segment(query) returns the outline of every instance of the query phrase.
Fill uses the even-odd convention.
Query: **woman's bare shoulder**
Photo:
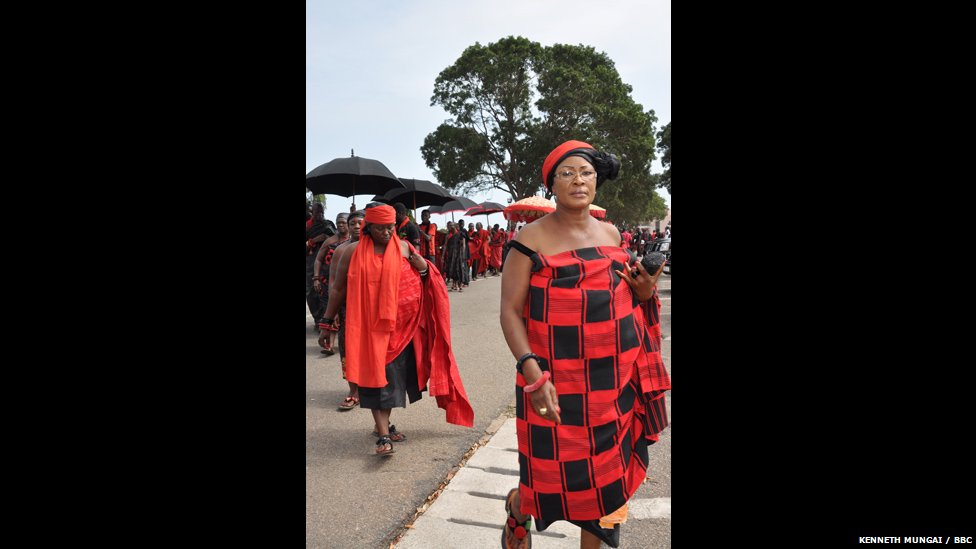
[[[339,245],[335,250],[334,254],[338,254],[347,250],[355,249],[358,243],[358,241],[349,240]]]
[[[537,249],[541,241],[544,234],[540,220],[526,225],[521,228],[515,236],[514,240],[531,249]]]
[[[612,223],[598,222],[601,226],[602,225],[608,236],[610,236],[613,241],[613,245],[619,245],[621,239],[619,231]]]

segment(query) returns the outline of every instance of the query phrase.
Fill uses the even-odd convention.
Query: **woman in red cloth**
[[[473,427],[473,411],[467,399],[450,345],[449,303],[444,282],[434,265],[421,257],[413,247],[397,238],[394,208],[384,205],[365,209],[366,225],[358,242],[349,244],[336,267],[335,290],[337,301],[346,303],[345,340],[346,378],[359,387],[360,407],[371,409],[375,424],[376,455],[386,456],[394,452],[392,442],[399,442],[407,438],[390,424],[392,407],[406,407],[406,398],[415,403],[430,383],[430,394],[436,397],[438,406],[446,410],[448,423]],[[337,307],[331,301],[323,322],[332,323]]]
[[[504,245],[507,240],[505,231],[500,230],[498,223],[491,228],[490,247],[490,253],[489,266],[492,271],[492,276],[498,276],[502,267],[502,252]]]
[[[567,520],[581,527],[581,548],[618,547],[620,524],[626,520],[627,502],[647,476],[648,446],[668,424],[663,395],[672,386],[660,354],[660,338],[645,310],[659,310],[655,286],[661,271],[649,274],[638,264],[631,265],[616,228],[588,215],[598,186],[616,177],[620,165],[616,158],[581,141],[567,141],[551,152],[543,164],[542,179],[556,200],[556,210],[523,228],[512,242],[503,271],[500,321],[507,342],[516,359],[516,416],[519,453],[520,484],[505,499],[509,517],[502,533],[503,547],[529,547],[532,517],[539,532],[558,520]]]

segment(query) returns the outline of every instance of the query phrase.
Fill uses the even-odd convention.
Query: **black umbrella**
[[[452,200],[442,205],[439,213],[445,214],[450,212],[461,211],[465,211],[477,205],[474,201],[463,197],[459,197],[451,196]]]
[[[404,185],[405,189],[393,189],[381,195],[374,196],[372,200],[383,202],[388,204],[400,202],[414,210],[419,206],[430,206],[441,205],[450,201],[454,198],[442,187],[427,180],[405,179],[399,179]]]
[[[392,189],[401,189],[406,188],[387,167],[377,160],[360,157],[352,156],[350,157],[338,158],[317,167],[306,175],[306,187],[315,194],[332,194],[347,197],[363,194],[373,194],[384,193]]]
[[[463,197],[456,197],[452,195],[451,197],[452,200],[440,206],[440,208],[435,212],[431,209],[427,209],[433,213],[437,213],[444,214],[451,213],[452,221],[454,218],[453,212],[466,210],[477,205],[474,201]]]

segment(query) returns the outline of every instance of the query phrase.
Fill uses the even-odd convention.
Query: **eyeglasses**
[[[572,170],[564,169],[555,172],[555,179],[563,181],[572,181],[578,174],[582,181],[587,182],[592,181],[596,176],[596,171],[584,170],[578,173]]]

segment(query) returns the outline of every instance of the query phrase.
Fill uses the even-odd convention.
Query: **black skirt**
[[[406,407],[408,396],[410,404],[421,399],[422,395],[418,385],[418,380],[416,372],[416,361],[412,341],[392,362],[386,365],[385,373],[389,384],[382,388],[359,387],[360,407],[366,409],[391,409],[395,407]]]

